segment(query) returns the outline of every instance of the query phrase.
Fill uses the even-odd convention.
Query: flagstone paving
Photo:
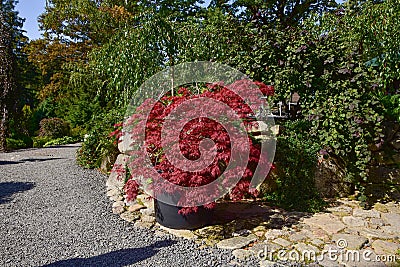
[[[208,226],[194,231],[184,230],[173,230],[162,227],[157,222],[146,226],[155,229],[159,229],[185,238],[205,241],[208,245],[230,250],[235,258],[240,259],[255,257],[260,260],[260,266],[284,266],[292,262],[304,262],[312,266],[400,266],[400,204],[395,202],[385,203],[376,203],[372,209],[368,210],[362,209],[358,201],[343,198],[332,202],[324,212],[313,214],[298,212],[288,212],[278,208],[269,207],[261,202],[251,202],[238,204],[230,203],[218,203],[216,216],[227,218],[231,215],[232,221],[227,220],[214,226]],[[143,203],[148,209],[151,202]],[[140,195],[140,199],[147,199],[145,195]],[[126,207],[122,215],[131,209]],[[115,179],[112,174],[109,179]],[[109,187],[110,192],[115,188]],[[137,217],[138,223],[141,219]],[[135,209],[139,208],[134,204]]]

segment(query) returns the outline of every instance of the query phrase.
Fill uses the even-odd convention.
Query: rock
[[[106,192],[107,197],[119,196],[121,195],[121,191],[116,188],[114,188]]]
[[[334,256],[338,254],[333,252],[334,251],[338,252],[338,248],[336,246],[332,245],[325,245],[323,249],[323,253],[317,257],[317,262],[320,266],[327,267],[343,267],[343,265],[339,264],[338,261],[338,256],[336,257]],[[332,257],[329,255],[330,251],[332,251]]]
[[[380,212],[376,210],[365,210],[358,208],[357,208],[353,210],[353,216],[356,217],[360,217],[365,219],[366,218],[380,218]]]
[[[126,204],[122,201],[116,201],[118,202],[114,202],[112,205],[112,207],[124,207],[125,205]]]
[[[399,244],[388,241],[379,240],[375,240],[372,244],[371,246],[378,255],[396,255],[400,249],[400,245]]]
[[[385,223],[383,219],[375,218],[371,218],[369,221],[368,225],[370,228],[374,228],[376,229],[377,227],[381,227],[385,225]]]
[[[339,218],[333,215],[329,214],[317,214],[310,218],[305,218],[303,222],[304,223],[311,226],[315,226],[320,228],[324,230],[326,232],[331,235],[336,233],[344,229],[345,225],[341,222]]]
[[[332,237],[332,241],[336,243],[336,245],[340,248],[344,248],[352,250],[353,249],[358,250],[362,248],[367,242],[368,244],[368,239],[362,236],[347,234],[334,234]]]
[[[129,134],[124,133],[121,137],[118,144],[118,150],[123,154],[129,154],[129,151],[131,151],[131,146],[134,142],[134,140],[130,137],[133,137]]]
[[[285,239],[281,238],[278,238],[272,241],[272,242],[279,245],[283,247],[288,247],[292,245],[292,243]]]
[[[153,227],[154,224],[153,223],[143,222],[139,220],[135,222],[134,225],[136,227],[141,228],[145,228],[149,229]]]
[[[135,221],[141,218],[140,217],[138,214],[137,214],[130,212],[125,212],[121,214],[120,217],[126,221],[131,222]]]
[[[319,249],[316,247],[303,243],[299,243],[293,246],[299,252],[301,256],[301,260],[311,261],[315,261],[316,259],[317,254],[319,253]]]
[[[194,234],[200,237],[209,239],[220,240],[224,238],[224,235],[225,231],[223,226],[221,225],[211,225],[213,226],[208,226],[198,229],[194,231]]]
[[[374,206],[374,209],[378,211],[383,213],[387,213],[389,211],[388,209],[384,204],[380,203],[376,203]]]
[[[246,236],[252,233],[250,232],[252,231],[245,229],[241,229],[243,230],[240,230],[236,232],[232,233],[232,236]]]
[[[236,258],[240,260],[244,260],[255,255],[254,254],[252,251],[243,249],[237,249],[233,251],[232,254]]]
[[[338,206],[336,207],[330,207],[326,209],[328,211],[334,213],[340,213],[351,214],[353,209],[351,208],[353,207],[345,206]]]
[[[192,239],[197,239],[198,237],[193,232],[189,230],[185,230],[173,229],[162,226],[158,224],[156,225],[159,225],[160,229],[165,231],[175,236],[182,238],[191,240]]]
[[[304,233],[298,232],[300,233],[295,233],[291,235],[289,235],[289,240],[293,242],[296,242],[301,241],[306,239],[307,237]]]
[[[122,189],[124,185],[124,181],[125,177],[118,177],[118,174],[112,171],[109,177],[106,182],[106,185],[108,189],[112,189],[116,188],[122,191]],[[114,165],[119,164],[123,165],[121,166],[126,166],[126,163],[128,159],[128,156],[126,155],[121,154],[119,155],[118,155],[117,159],[114,164]]]
[[[400,208],[399,204],[388,203],[387,206],[387,208],[391,214],[392,213],[400,214]]]
[[[355,200],[347,199],[349,198],[345,199],[345,198],[343,199],[339,199],[338,202],[345,206],[350,207],[351,209],[359,207],[360,202]]]
[[[265,232],[263,231],[258,231],[253,233],[258,237],[260,237],[260,238],[265,236]]]
[[[339,207],[334,207],[326,209],[329,211],[334,215],[338,216],[339,217],[347,216],[352,214],[353,210],[351,207],[345,206],[337,206]]]
[[[312,244],[318,247],[323,246],[321,245],[325,245],[325,242],[319,239],[313,239],[309,242]]]
[[[400,214],[392,213],[383,213],[382,215],[382,219],[388,224],[394,226],[398,228],[400,228]]]
[[[117,202],[118,202],[123,200],[123,196],[121,195],[115,195],[111,197],[110,196],[110,200]]]
[[[253,235],[249,235],[248,237],[239,236],[223,240],[217,243],[217,247],[221,249],[239,249],[244,247],[255,241],[256,241],[257,238]]]
[[[251,230],[255,232],[260,231],[267,231],[267,228],[265,226],[259,225],[261,226],[258,226],[252,229],[254,230]]]
[[[313,226],[310,228],[312,233],[310,236],[313,238],[317,238],[320,239],[324,241],[329,241],[329,237],[325,231],[318,227],[314,226]]]
[[[381,230],[388,234],[390,234],[392,237],[392,239],[398,239],[400,235],[400,226],[398,225],[394,226],[390,225],[386,225],[381,227]]]
[[[154,209],[146,208],[143,209],[142,210],[141,208],[140,213],[146,216],[155,216],[155,212]]]
[[[274,239],[281,236],[287,236],[289,232],[277,229],[270,229],[272,230],[267,230],[269,231],[265,233],[265,237],[267,240],[270,239]]]
[[[106,155],[101,159],[100,170],[100,171],[104,173],[108,173],[111,170],[112,166],[116,160],[118,153],[119,152],[115,149],[110,150],[112,151],[108,151],[107,155]]]
[[[368,238],[377,239],[390,239],[393,237],[392,235],[387,233],[382,230],[378,229],[374,229],[364,228],[365,229],[360,229],[360,235],[364,236]]]
[[[342,221],[347,225],[353,227],[362,227],[366,225],[366,224],[365,220],[359,217],[350,216],[346,216],[342,218]]]
[[[112,212],[115,214],[120,214],[124,212],[125,211],[124,207],[118,206],[119,207],[114,207],[112,208]]]
[[[145,194],[142,194],[137,196],[137,202],[140,204],[142,204],[148,208],[154,210],[154,202],[153,198],[152,198]]]
[[[128,211],[133,212],[135,212],[145,208],[146,207],[140,204],[134,204],[130,206],[129,205]]]
[[[140,220],[143,222],[148,223],[154,223],[155,221],[155,217],[146,215],[142,215]]]
[[[125,205],[123,201],[117,201],[112,204],[112,209],[113,213],[118,214],[120,214],[125,211]]]

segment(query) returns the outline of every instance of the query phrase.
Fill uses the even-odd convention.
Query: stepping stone
[[[369,221],[368,225],[372,228],[375,227],[375,230],[378,225],[380,227],[385,225],[385,221],[383,219],[375,218],[371,218]]]
[[[353,227],[362,227],[366,225],[366,223],[365,219],[359,217],[349,216],[344,216],[342,219],[343,222],[347,225]]]
[[[359,234],[368,238],[377,239],[392,239],[393,237],[393,235],[389,233],[385,232],[381,229],[377,229],[363,228],[365,229],[360,229]]]
[[[360,217],[365,219],[368,218],[380,218],[381,215],[379,211],[375,210],[366,210],[358,208],[357,208],[353,210],[353,216],[356,217]]]
[[[394,242],[379,240],[377,240],[373,242],[371,246],[374,250],[376,254],[381,255],[396,255],[400,249],[400,244],[394,243]]]
[[[332,241],[334,241],[338,247],[345,249],[348,249],[353,250],[353,249],[357,250],[361,249],[364,245],[364,244],[368,243],[368,239],[362,236],[347,234],[336,234],[332,236]]]
[[[285,239],[281,238],[278,238],[272,241],[272,242],[279,245],[283,247],[288,247],[292,245],[292,243]]]
[[[329,256],[329,251],[338,251],[338,248],[335,246],[329,245],[325,245],[322,252],[317,258],[317,262],[320,266],[327,267],[340,267],[345,265],[343,265],[338,263],[338,258],[332,257]]]
[[[312,244],[318,247],[324,245],[325,243],[325,242],[319,239],[313,239],[309,242]]]
[[[257,240],[256,236],[252,235],[250,235],[247,237],[239,236],[223,240],[217,243],[217,247],[223,249],[230,249],[234,250],[235,249],[239,249],[244,247]]]
[[[289,232],[277,229],[272,229],[270,230],[269,231],[265,233],[265,238],[268,239],[272,239],[282,236],[287,236]]]
[[[382,218],[386,223],[391,225],[393,226],[400,227],[400,214],[392,213],[384,213],[383,215],[382,213]]]
[[[336,233],[344,229],[345,225],[341,222],[339,218],[331,214],[317,214],[310,218],[308,218],[304,219],[304,223],[309,225],[318,227],[322,229],[326,232],[331,235]]]
[[[289,240],[293,242],[296,242],[301,241],[307,239],[307,237],[304,233],[300,232],[298,233],[294,233],[296,234],[289,235]]]
[[[294,247],[300,254],[302,259],[303,257],[305,261],[315,261],[319,252],[320,252],[318,248],[308,244],[303,243],[299,243],[294,246]]]

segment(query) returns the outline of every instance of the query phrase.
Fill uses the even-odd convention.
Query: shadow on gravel
[[[0,184],[0,204],[4,204],[12,200],[12,195],[18,193],[32,189],[35,185],[34,183],[14,182],[3,182],[1,183]]]
[[[123,249],[92,257],[88,258],[76,258],[64,260],[56,262],[47,265],[41,266],[44,267],[72,266],[85,266],[108,267],[119,267],[126,266],[137,263],[148,258],[150,258],[157,254],[159,248],[166,247],[173,245],[178,242],[170,240],[163,241],[158,241],[152,245],[141,248],[137,248]]]
[[[41,162],[53,160],[58,160],[63,159],[65,158],[30,158],[26,159],[22,159],[18,161],[0,161],[0,166],[2,165],[6,165],[19,164],[27,162]]]

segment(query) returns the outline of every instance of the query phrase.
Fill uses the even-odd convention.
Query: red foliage
[[[232,140],[236,140],[232,133],[231,129],[227,129],[214,119],[197,116],[198,110],[194,108],[185,110],[185,118],[194,118],[188,121],[183,127],[180,133],[172,133],[173,129],[163,129],[166,118],[184,102],[203,98],[210,99],[223,103],[236,113],[248,130],[255,122],[247,118],[254,113],[241,97],[221,84],[211,84],[206,91],[198,95],[194,95],[186,88],[180,88],[177,95],[166,94],[156,103],[150,99],[144,102],[129,119],[127,123],[131,125],[130,134],[136,136],[145,123],[145,146],[133,152],[130,164],[132,175],[125,186],[125,191],[128,201],[133,199],[138,195],[139,185],[135,178],[142,176],[146,177],[147,171],[141,168],[141,155],[148,154],[155,170],[166,180],[174,184],[187,187],[197,187],[208,184],[220,177],[230,163],[232,147]],[[255,196],[259,193],[255,190],[249,191],[250,182],[258,164],[269,164],[265,162],[259,162],[261,146],[255,142],[247,135],[248,144],[238,144],[239,152],[248,153],[249,157],[246,169],[238,184],[229,192],[231,200],[240,200],[249,194]],[[175,143],[172,139],[162,140],[162,131],[169,136],[178,136],[180,154],[190,161],[191,167],[201,166],[201,162],[196,162],[200,157],[205,156],[204,162],[213,162],[206,167],[195,171],[186,171],[174,166],[164,152],[163,143]],[[210,154],[202,153],[200,145],[205,138],[211,139],[214,143],[207,149],[216,150],[215,157],[206,158]],[[274,87],[257,82],[256,84],[264,95],[273,95]],[[180,210],[179,214],[186,214],[197,211],[198,207],[185,207]],[[225,111],[218,106],[204,106],[203,109],[214,109],[215,113],[223,115]],[[153,188],[153,190],[168,193],[170,188]],[[209,209],[214,208],[215,202],[203,206]],[[237,87],[244,87],[241,80],[233,85]],[[111,135],[120,137],[122,133],[117,130]],[[146,121],[145,111],[152,109]]]

